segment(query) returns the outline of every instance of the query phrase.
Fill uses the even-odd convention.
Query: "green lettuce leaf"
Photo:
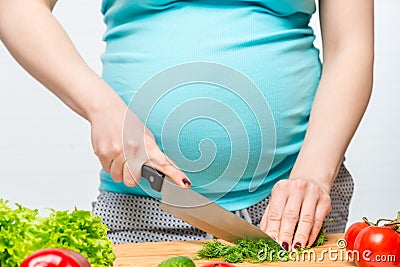
[[[47,248],[66,248],[77,251],[87,258],[92,267],[107,267],[112,266],[116,257],[112,250],[112,244],[106,235],[108,228],[102,223],[100,218],[96,217],[89,211],[80,210],[76,209],[72,211],[61,211],[51,210],[50,216],[44,217],[38,216],[38,210],[32,210],[16,203],[16,209],[9,208],[8,201],[0,200],[0,266],[6,267],[18,267],[23,260],[32,253],[40,249]]]

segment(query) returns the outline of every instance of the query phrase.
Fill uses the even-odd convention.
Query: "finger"
[[[120,155],[122,154],[122,147],[116,144],[112,145],[113,144],[100,144],[94,148],[95,155],[97,156],[101,164],[104,171],[110,174],[111,173],[111,169],[112,161]]]
[[[267,220],[267,215],[269,211],[269,206],[267,206],[265,210],[261,220],[260,223],[259,227],[261,231],[262,230],[264,232],[266,232]]]
[[[98,157],[102,167],[105,172],[109,174],[111,173],[111,169],[112,159],[110,158]]]
[[[112,178],[115,182],[119,182],[123,181],[123,166],[125,162],[123,155],[122,154],[119,156],[111,162],[110,173],[112,177]]]
[[[139,182],[141,177],[141,173],[142,163],[137,161],[132,160],[128,160],[124,162],[123,167],[123,178],[124,184],[130,187],[136,186]]]
[[[313,244],[315,241],[323,224],[325,218],[331,210],[331,200],[329,195],[325,195],[321,197],[320,198],[318,204],[316,208],[314,221],[310,236],[308,242],[308,246]]]
[[[279,234],[279,241],[282,245],[282,247],[288,250],[292,247],[292,242],[294,234],[295,229],[298,222],[302,204],[303,200],[302,195],[298,192],[290,195],[285,206],[282,218]]]
[[[182,187],[186,187],[186,188],[191,186],[191,182],[186,175],[186,174],[181,171],[166,155],[159,150],[157,151],[152,151],[154,152],[150,155],[150,161],[144,164],[151,166],[156,169],[160,171],[170,178],[178,185]]]
[[[284,181],[281,181],[276,184],[272,190],[271,197],[269,205],[268,214],[266,214],[266,228],[265,232],[276,239],[278,239],[283,213],[288,197],[284,188],[286,184]]]
[[[313,227],[314,223],[315,214],[318,201],[318,198],[315,197],[316,194],[308,193],[306,197],[303,202],[301,209],[299,221],[293,241],[293,249],[296,250],[300,247],[302,247],[306,245],[310,235],[312,227]]]

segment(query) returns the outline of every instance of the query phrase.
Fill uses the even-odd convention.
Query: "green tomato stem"
[[[371,226],[375,226],[378,225],[371,222],[366,218],[368,217],[362,217],[363,221],[369,225]]]
[[[396,220],[384,218],[379,218],[381,219],[378,219],[375,225],[378,226],[380,222],[387,221],[385,222],[390,222],[387,224],[395,223],[398,221]]]

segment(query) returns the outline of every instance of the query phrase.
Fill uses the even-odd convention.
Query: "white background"
[[[91,203],[97,196],[99,164],[91,149],[89,124],[75,114],[27,74],[11,57],[0,42],[0,198],[24,204],[32,208],[39,208],[42,213],[47,213],[46,208],[69,209],[76,207],[83,209],[91,209]],[[376,54],[374,92],[368,109],[360,127],[347,152],[347,164],[356,181],[356,189],[351,208],[350,222],[358,220],[364,215],[373,219],[380,217],[393,217],[400,208],[400,159],[399,155],[400,147],[400,49],[400,22],[398,18],[399,0],[376,0]],[[80,52],[91,67],[100,74],[101,70],[100,55],[104,48],[101,38],[105,29],[102,20],[99,1],[79,0],[59,1],[54,13],[67,31]],[[313,22],[314,28],[319,27],[316,15]]]

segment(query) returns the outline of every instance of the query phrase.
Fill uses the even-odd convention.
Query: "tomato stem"
[[[363,221],[369,225],[371,226],[375,226],[377,225],[373,223],[368,220],[367,217],[362,217]]]
[[[390,223],[388,224],[392,223],[395,223],[396,221],[396,220],[384,218],[379,218],[381,219],[378,219],[375,225],[376,225],[376,226],[380,224],[378,223],[385,221]]]
[[[399,232],[398,229],[399,231],[400,222],[394,221],[391,222],[386,224],[384,224],[384,226],[389,227],[393,230],[397,232]]]

